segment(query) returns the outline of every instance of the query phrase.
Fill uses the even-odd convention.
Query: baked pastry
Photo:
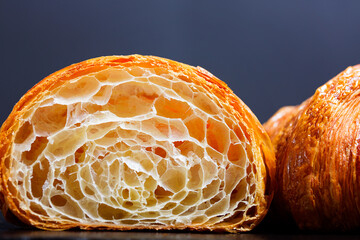
[[[166,230],[175,229],[233,231],[249,231],[265,216],[273,195],[274,155],[270,139],[257,119],[245,104],[221,81],[202,68],[190,66],[158,57],[133,55],[102,57],[93,59],[69,66],[47,77],[23,96],[1,128],[0,138],[1,174],[1,199],[4,211],[9,210],[23,222],[42,229],[57,230],[77,227],[83,229],[109,229],[118,230],[147,229]]]
[[[288,211],[301,229],[324,230],[348,230],[360,227],[360,150],[359,146],[360,122],[360,94],[360,65],[347,68],[347,69],[321,87],[317,89],[314,95],[299,106],[282,108],[271,118],[264,125],[273,142],[276,154],[276,179],[277,185],[275,201],[278,210],[282,209]]]

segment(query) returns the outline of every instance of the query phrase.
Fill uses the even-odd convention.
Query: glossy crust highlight
[[[278,211],[288,211],[301,229],[340,231],[356,229],[360,226],[360,183],[359,136],[360,132],[359,103],[359,89],[360,65],[346,68],[347,69],[316,90],[315,94],[299,106],[282,108],[271,118],[264,125],[271,138],[275,148],[277,169],[276,176],[277,187],[275,201]]]
[[[50,230],[61,230],[71,228],[121,230],[143,229],[166,230],[177,229],[226,231],[230,232],[247,231],[256,226],[266,214],[273,195],[274,157],[270,140],[258,120],[243,102],[221,81],[202,68],[197,68],[166,59],[150,56],[131,55],[94,58],[65,68],[44,79],[23,96],[1,128],[0,139],[0,173],[1,199],[4,215],[8,210],[23,222],[39,228]],[[205,177],[207,170],[193,172],[194,160],[203,154],[209,157],[200,160],[200,168],[211,167],[223,176],[208,176],[213,182],[220,178],[219,194],[204,202]],[[131,197],[112,181],[106,185],[101,179],[119,175],[119,170],[123,174],[131,173],[125,183],[138,186]],[[160,202],[180,199],[178,190],[200,200],[193,206],[183,198],[172,211],[172,215],[166,215],[170,207]],[[152,199],[161,209],[162,218],[153,217],[142,208],[143,201]],[[212,205],[223,202],[235,206],[217,215]],[[106,189],[108,185],[113,187],[111,191],[120,190],[118,198],[111,200],[113,196],[96,192]],[[177,211],[200,214],[205,206],[207,216],[196,215],[189,221]],[[132,163],[131,156],[147,156],[155,161]],[[245,175],[238,179],[238,185],[228,186],[237,177],[235,169],[241,169],[242,166]],[[190,169],[180,163],[170,159],[177,157],[190,164]],[[194,186],[194,174],[200,174],[201,185]],[[163,158],[165,162],[169,174],[158,168]],[[246,191],[243,200],[239,199],[238,190]],[[204,126],[205,135],[198,131],[198,126]],[[103,199],[94,207],[85,207],[96,203],[95,199]],[[118,156],[125,147],[129,151]],[[206,146],[202,149],[196,150],[197,146]],[[240,186],[241,181],[250,186]],[[124,162],[125,154],[130,162]],[[115,165],[106,166],[107,161]],[[144,140],[144,146],[138,144]],[[146,194],[141,198],[140,192]],[[71,206],[74,210],[68,213]],[[154,204],[147,202],[150,207]],[[187,129],[181,130],[186,125]]]

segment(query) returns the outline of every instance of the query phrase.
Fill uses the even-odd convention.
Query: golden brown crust
[[[143,229],[165,230],[178,229],[185,229],[201,231],[209,230],[214,231],[241,231],[250,230],[265,216],[273,195],[273,183],[275,171],[275,164],[272,146],[266,132],[256,118],[245,104],[221,81],[202,68],[198,67],[197,68],[169,60],[151,56],[130,55],[132,56],[120,56],[100,57],[72,65],[54,73],[44,79],[25,94],[15,106],[8,118],[2,126],[0,134],[0,154],[1,158],[0,169],[1,202],[15,215],[22,221],[26,223],[43,229],[52,230],[58,230],[78,227],[82,229],[107,229],[120,230]],[[52,220],[44,221],[21,208],[19,200],[16,196],[10,193],[17,191],[10,188],[14,188],[9,181],[9,169],[12,160],[10,155],[11,149],[11,145],[14,140],[14,134],[19,128],[19,122],[22,116],[29,107],[44,96],[63,83],[72,79],[92,72],[96,72],[113,66],[127,67],[140,66],[138,67],[159,69],[164,68],[187,76],[184,81],[190,81],[203,87],[231,106],[231,110],[234,115],[247,131],[247,136],[254,148],[259,150],[255,154],[254,158],[265,162],[261,171],[262,178],[259,177],[259,181],[266,181],[265,195],[260,193],[255,200],[259,202],[260,207],[258,211],[262,217],[252,220],[248,226],[238,226],[237,223],[225,224],[218,226],[201,226],[197,225],[191,226],[138,226],[134,227],[109,225],[101,224],[88,225],[66,220],[59,222]]]
[[[300,228],[305,229],[330,230],[347,230],[356,228],[360,226],[360,183],[359,178],[360,174],[359,143],[358,137],[360,132],[359,125],[359,88],[360,66],[354,66],[347,69],[318,89],[312,97],[297,107],[293,107],[281,110],[277,113],[264,125],[270,136],[276,149],[277,169],[276,175],[277,189],[275,202],[290,212]]]

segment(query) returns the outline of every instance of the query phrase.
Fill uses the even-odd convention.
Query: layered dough
[[[134,55],[97,58],[73,65],[46,78],[26,94],[16,106],[1,130],[1,182],[4,206],[22,221],[43,229],[65,229],[76,227],[87,229],[183,229],[237,231],[250,230],[264,217],[272,197],[272,181],[274,170],[274,157],[269,139],[254,115],[221,81],[202,69],[159,58]]]
[[[358,229],[360,225],[360,154],[359,150],[360,120],[359,116],[360,90],[360,65],[348,68],[337,76],[316,90],[315,94],[299,106],[282,108],[271,118],[264,125],[270,136],[276,150],[276,178],[277,186],[275,202],[278,214],[286,212],[293,218],[301,229],[341,231]]]

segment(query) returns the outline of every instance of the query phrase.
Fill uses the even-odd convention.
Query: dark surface
[[[301,232],[297,230],[284,228],[280,229],[271,229],[261,226],[250,233],[240,233],[236,234],[224,233],[210,233],[170,232],[132,231],[127,232],[111,231],[66,231],[56,232],[19,228],[12,227],[8,228],[0,228],[0,239],[79,239],[126,239],[143,240],[147,239],[174,240],[235,240],[235,239],[246,240],[275,239],[324,239],[328,240],[337,239],[359,239],[360,235],[357,233],[338,234],[322,233],[311,233]]]
[[[0,226],[0,239],[20,239],[24,240],[31,239],[76,239],[80,240],[91,239],[127,239],[140,240],[144,239],[154,240],[158,239],[163,240],[219,240],[234,240],[238,239],[245,240],[252,240],[269,239],[273,240],[292,239],[308,239],[306,240],[319,239],[329,240],[336,239],[360,239],[360,233],[359,231],[347,233],[331,233],[311,232],[301,231],[291,223],[280,223],[275,221],[274,217],[269,214],[252,232],[234,234],[230,233],[217,233],[203,232],[203,233],[184,231],[164,231],[160,232],[152,231],[129,231],[125,232],[115,231],[90,231],[72,230],[55,232],[51,231],[44,231],[29,227],[21,227],[6,223]]]
[[[281,1],[277,0],[237,1],[194,0],[160,1],[74,0],[36,0],[10,1],[0,0],[0,122],[4,121],[14,105],[25,92],[43,78],[55,71],[74,63],[90,58],[107,55],[125,55],[134,53],[161,56],[193,65],[200,65],[227,83],[240,98],[249,106],[262,122],[266,121],[278,108],[284,105],[298,104],[314,93],[315,89],[337,74],[348,66],[360,63],[360,1],[350,0]],[[276,226],[268,220],[250,234],[213,234],[153,232],[88,232],[78,231],[50,232],[35,230],[29,230],[2,223],[0,230],[0,239],[70,239],[270,239],[360,239],[359,233],[343,234],[325,234],[305,233],[292,228]]]
[[[242,240],[277,239],[348,239],[359,239],[359,236],[351,235],[307,234],[273,234],[269,233],[259,234],[250,233],[238,234],[219,234],[197,233],[176,233],[154,232],[83,232],[77,231],[57,232],[29,231],[20,230],[15,232],[11,231],[2,232],[2,239],[80,239],[134,239],[143,240],[147,239],[176,240],[216,240],[233,240],[237,239]]]

